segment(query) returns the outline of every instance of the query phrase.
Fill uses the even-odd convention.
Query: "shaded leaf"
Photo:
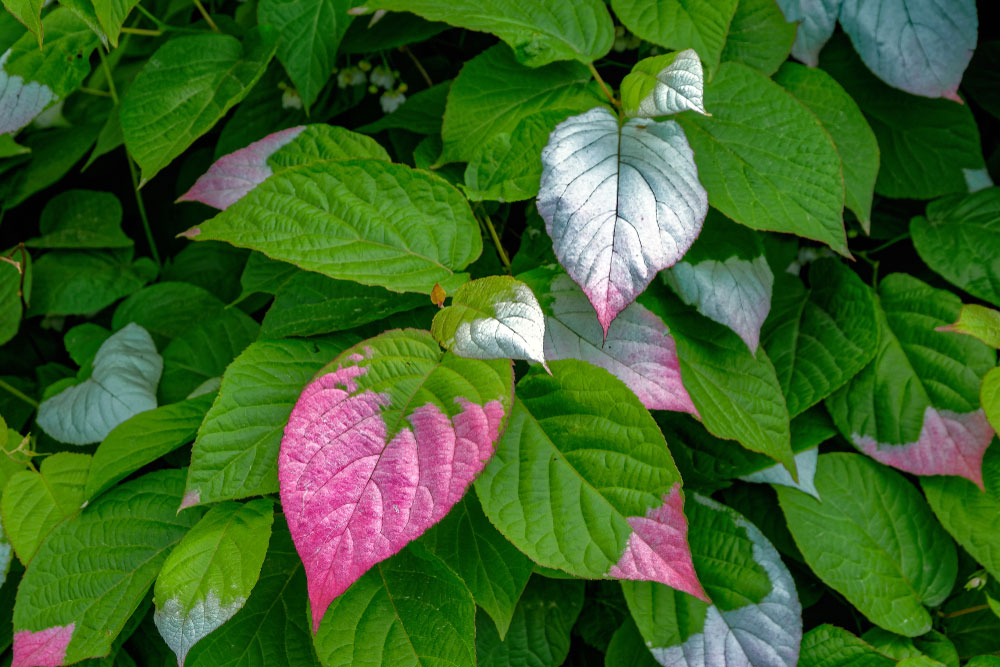
[[[133,246],[133,242],[121,229],[122,209],[117,197],[111,193],[88,190],[68,190],[57,195],[48,202],[42,212],[39,224],[42,236],[25,242],[27,246],[38,248],[116,248]]]
[[[834,625],[824,624],[812,629],[803,636],[800,659],[804,662],[815,667],[895,667],[896,661],[881,653],[862,639],[843,629]]]
[[[28,315],[68,315],[93,313],[138,290],[156,276],[157,268],[149,258],[143,258],[133,261],[131,248],[111,251],[93,250],[56,250],[42,255],[34,264],[34,279]]]

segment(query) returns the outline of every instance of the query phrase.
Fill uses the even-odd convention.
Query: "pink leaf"
[[[504,417],[504,407],[498,399],[481,406],[456,397],[461,410],[451,419],[430,401],[401,415],[404,425],[391,438],[383,413],[393,410],[393,417],[408,406],[393,406],[388,393],[379,393],[360,386],[368,369],[361,354],[347,356],[339,368],[316,379],[303,392],[291,414],[281,446],[278,463],[281,498],[294,542],[305,566],[315,632],[329,604],[375,564],[395,554],[442,518],[461,497],[492,455]]]
[[[72,637],[75,626],[75,622],[68,625],[52,627],[35,632],[26,630],[15,633],[13,640],[13,660],[10,667],[57,667],[63,664],[68,646]]]
[[[199,178],[192,188],[180,197],[177,201],[197,201],[221,210],[225,210],[270,176],[272,171],[266,160],[278,150],[292,141],[304,130],[305,126],[299,126],[271,134],[243,148],[222,157],[213,164],[206,173]]]
[[[983,490],[982,463],[985,452],[994,436],[994,431],[982,409],[967,413],[957,413],[928,406],[925,411],[921,431],[917,441],[903,444],[891,444],[877,443],[872,436],[851,435],[854,444],[865,453],[881,463],[918,475],[956,475],[969,479]]]
[[[660,507],[650,509],[644,517],[629,517],[627,521],[634,531],[629,537],[626,547],[617,564],[611,567],[608,576],[620,579],[658,582],[690,594],[704,601],[710,602],[694,570],[690,548],[687,537],[688,526],[683,510],[683,500],[679,484],[675,484]]]

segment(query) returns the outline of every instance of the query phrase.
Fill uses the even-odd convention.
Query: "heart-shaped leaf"
[[[629,117],[653,118],[690,110],[706,114],[703,99],[704,77],[700,59],[694,48],[644,59],[638,62],[621,83],[622,106]]]
[[[543,171],[537,204],[553,242],[555,254],[570,276],[580,285],[595,308],[605,336],[613,319],[645,289],[656,273],[680,260],[698,235],[707,211],[707,195],[699,182],[693,156],[682,129],[674,122],[633,119],[622,125],[606,107],[598,107],[562,122],[553,132],[542,154]]]
[[[48,202],[42,212],[39,222],[41,237],[25,241],[26,246],[40,248],[116,248],[133,246],[133,241],[121,230],[122,208],[117,197],[111,193],[88,190],[68,190],[57,195]]]
[[[430,331],[443,347],[462,357],[480,359],[522,359],[545,364],[544,348],[545,320],[542,310],[530,287],[510,276],[493,276],[466,283],[457,290],[450,305],[435,315]]]
[[[162,372],[163,362],[148,332],[139,325],[131,323],[110,337],[102,344],[93,361],[93,371],[90,378],[78,385],[70,387],[40,404],[37,419],[38,423],[49,435],[62,442],[80,445],[101,442],[113,428],[136,414],[156,407],[156,388]]]
[[[396,553],[438,521],[456,504],[492,455],[510,407],[513,378],[510,360],[484,362],[442,353],[429,332],[396,329],[342,352],[301,394],[286,426],[278,461],[281,498],[293,538],[306,568],[315,631],[331,602],[374,565]]]

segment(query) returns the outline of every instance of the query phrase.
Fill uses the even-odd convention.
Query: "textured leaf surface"
[[[23,309],[20,293],[21,289],[21,274],[15,266],[7,262],[0,262],[0,344],[5,343],[16,335],[20,325]]]
[[[37,37],[39,47],[43,47],[43,33],[41,17],[44,2],[41,0],[4,0],[3,5],[6,10],[32,33]]]
[[[704,79],[700,58],[693,48],[678,52],[644,59],[638,62],[621,83],[622,104],[627,116],[634,117],[652,118],[691,110],[706,114],[703,101]]]
[[[273,500],[257,499],[244,504],[229,501],[213,506],[169,554],[157,578],[154,590],[156,609],[154,620],[161,635],[177,656],[178,664],[183,666],[187,655],[193,645],[234,616],[245,604],[260,575],[270,537],[273,518]]]
[[[501,535],[484,514],[476,493],[467,493],[441,521],[426,532],[421,542],[453,569],[462,579],[472,594],[476,604],[484,610],[494,622],[499,639],[505,638],[515,613],[515,609],[533,570],[533,563]]]
[[[954,294],[931,287],[907,274],[892,274],[881,281],[878,291],[880,342],[873,362],[827,400],[827,406],[841,433],[865,453],[886,464],[917,475],[962,475],[982,487],[981,459],[995,434],[979,404],[979,388],[985,373],[995,365],[995,351],[968,336],[934,330],[955,320],[962,304]]]
[[[732,219],[753,228],[791,233],[823,242],[838,252],[847,253],[842,217],[844,188],[839,156],[831,139],[815,116],[786,91],[759,72],[739,63],[729,62],[722,65],[705,91],[705,105],[712,117],[688,114],[679,117],[695,155],[699,177],[707,190],[710,204]],[[756,100],[752,106],[745,103],[748,99]]]
[[[39,222],[41,237],[25,241],[26,246],[40,248],[116,248],[133,246],[133,241],[121,230],[122,208],[117,197],[111,193],[88,190],[68,190],[57,195],[48,202],[42,212]]]
[[[1000,306],[1000,187],[993,187],[965,196],[951,196],[929,203],[925,216],[918,216],[911,220],[910,229],[914,245],[921,258],[936,272],[953,284],[979,298]]]
[[[512,0],[372,0],[365,3],[369,9],[382,9],[411,12],[433,21],[441,21],[468,29],[493,33],[511,46],[519,61],[531,67],[538,67],[559,60],[578,60],[587,64],[608,53],[614,40],[613,22],[602,0],[583,0],[569,4],[556,0],[534,0],[528,4]]]
[[[83,250],[79,251],[55,251],[46,253],[34,263],[33,270],[34,279],[28,315],[73,315],[93,313],[138,290],[156,276],[156,266],[146,257],[132,262],[132,249],[122,249],[114,251]]]
[[[700,313],[732,329],[746,344],[751,353],[755,353],[759,345],[760,329],[770,310],[774,277],[764,255],[763,245],[756,233],[715,213],[710,213],[701,234],[688,253],[664,274],[665,281],[674,289],[684,302],[697,308]]]
[[[669,49],[694,49],[710,72],[714,72],[719,62],[730,25],[738,4],[738,0],[660,0],[656,2],[648,2],[644,0],[612,0],[611,4],[615,14],[628,30],[643,39]]]
[[[753,524],[729,508],[701,496],[694,496],[688,510],[691,522],[691,542],[695,565],[713,601],[713,605],[653,583],[623,582],[622,586],[633,619],[658,664],[696,667],[770,665],[797,665],[802,631],[801,609],[792,578],[774,547]]]
[[[990,423],[996,432],[1000,432],[1000,370],[996,369],[992,369],[986,375],[983,380],[980,393],[981,404]]]
[[[201,516],[197,510],[176,513],[183,486],[183,471],[167,470],[155,472],[117,487],[87,507],[80,516],[59,526],[40,547],[36,561],[23,578],[14,611],[14,665],[67,664],[108,654],[115,637],[141,602],[168,554]]]
[[[311,667],[319,664],[315,655],[308,623],[306,606],[302,603],[306,595],[306,581],[303,568],[284,521],[280,518],[275,521],[260,576],[243,608],[231,619],[196,644],[187,656],[186,667],[268,667],[272,665],[293,665],[297,667]]]
[[[892,632],[911,637],[923,634],[931,628],[931,617],[925,606],[939,606],[950,593],[956,577],[957,560],[954,544],[934,518],[921,495],[903,476],[859,455],[838,453],[821,455],[815,480],[822,502],[793,489],[777,487],[779,501],[796,544],[814,573],[825,583],[842,594],[873,623]]]
[[[957,320],[953,323],[938,329],[942,331],[949,331],[969,335],[996,349],[1000,349],[1000,311],[975,304],[967,304],[962,306]]]
[[[873,193],[880,162],[879,146],[875,135],[857,104],[833,78],[821,70],[789,63],[782,66],[775,77],[775,81],[785,88],[816,115],[833,140],[841,160],[845,187],[845,206],[855,213],[864,228],[869,230]]]
[[[840,627],[824,624],[811,630],[802,637],[801,660],[806,664],[816,667],[894,667],[898,662],[878,651],[868,643]]]
[[[217,160],[178,201],[197,201],[224,211],[275,172],[289,167],[332,160],[367,157],[388,160],[388,155],[383,148],[368,138],[343,128],[325,125],[296,126],[275,132]]]
[[[737,61],[761,71],[767,75],[772,75],[788,58],[795,40],[797,28],[796,24],[787,21],[774,0],[740,0],[737,9],[730,24],[729,31],[722,54],[722,61]]]
[[[522,120],[538,112],[557,109],[581,112],[598,105],[603,99],[586,68],[578,63],[557,63],[533,69],[520,64],[511,50],[503,45],[497,45],[485,51],[465,64],[449,90],[441,133],[444,147],[438,162],[443,164],[455,161],[470,161],[492,136],[513,131]]]
[[[278,490],[277,459],[283,430],[299,394],[315,373],[330,359],[357,340],[357,337],[343,336],[329,339],[262,341],[250,345],[226,370],[218,396],[201,425],[193,448],[184,502],[188,505],[273,493]]]
[[[330,603],[373,566],[396,553],[446,515],[489,460],[509,411],[514,379],[509,360],[487,362],[443,354],[429,332],[396,330],[363,342],[341,354],[301,394],[286,426],[278,460],[281,497],[291,532],[306,568],[314,628],[318,626]]]
[[[855,273],[837,260],[827,259],[811,264],[809,271],[810,288],[805,288],[798,278],[784,273],[777,278],[772,312],[763,329],[763,344],[773,363],[787,403],[790,416],[794,417],[840,388],[872,361],[878,348],[880,334],[874,294]]]
[[[39,546],[54,528],[66,519],[78,513],[84,501],[84,487],[92,459],[88,455],[60,452],[44,459],[38,472],[25,470],[12,475],[3,488],[3,495],[0,508],[5,534],[21,562],[27,564],[31,561]]]
[[[113,429],[104,439],[96,450],[86,483],[85,498],[92,499],[128,475],[194,439],[200,425],[214,399],[214,395],[207,394],[137,414]]]
[[[465,274],[458,273],[481,254],[482,242],[477,223],[465,199],[440,176],[371,158],[293,166],[270,178],[227,210],[189,232],[198,240],[219,240],[260,251],[271,257],[335,278],[382,286],[392,290],[428,293],[436,282],[451,291],[467,280]]]
[[[593,304],[605,334],[614,318],[644,290],[656,273],[678,261],[696,239],[707,211],[707,197],[698,177],[691,150],[680,127],[672,121],[629,120],[623,127],[606,107],[598,107],[558,125],[542,153],[543,170],[537,204],[560,262]]]
[[[464,584],[441,560],[422,549],[411,547],[374,567],[332,604],[313,640],[322,665],[329,666],[348,664],[370,666],[389,664],[410,667],[431,664],[447,667],[475,667],[475,604]]]
[[[93,0],[94,13],[98,26],[95,30],[106,48],[108,43],[116,48],[123,23],[133,8],[138,4],[138,0]]]
[[[604,370],[579,361],[551,362],[552,377],[536,366],[519,382],[514,408],[496,454],[475,485],[486,515],[508,539],[537,563],[588,578],[605,577],[657,581],[706,597],[691,564],[679,477],[661,433],[638,399],[619,381]]]
[[[120,116],[125,145],[142,170],[142,183],[147,182],[215,124],[233,106],[243,99],[262,74],[275,51],[274,33],[254,31],[249,32],[243,45],[232,36],[219,34],[186,35],[169,40],[153,54],[132,84],[122,102]],[[198,58],[190,58],[192,53],[200,54]]]
[[[649,410],[674,410],[697,413],[681,381],[679,364],[674,342],[662,321],[642,305],[634,303],[627,307],[611,325],[605,338],[595,313],[587,298],[569,276],[560,271],[541,268],[522,275],[535,289],[540,296],[546,315],[545,355],[547,359],[577,359],[605,369],[627,385]]]
[[[112,429],[136,414],[156,407],[156,389],[163,367],[163,360],[157,352],[149,333],[139,325],[129,324],[104,342],[94,357],[92,375],[80,384],[68,388],[42,403],[37,416],[38,424],[50,435],[60,441],[79,445],[101,442]]]
[[[814,67],[818,64],[818,56],[823,47],[832,35],[844,0],[776,0],[787,20],[799,24],[795,41],[792,48],[792,55],[807,65]]]
[[[529,286],[509,276],[492,276],[463,284],[453,296],[451,304],[435,315],[431,328],[432,335],[446,349],[462,357],[478,359],[522,359],[545,364],[544,348],[545,318],[540,305]]]

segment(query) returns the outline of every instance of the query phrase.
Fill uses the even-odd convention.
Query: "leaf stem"
[[[138,28],[123,26],[120,31],[126,34],[132,34],[148,36],[159,36],[163,34],[163,30],[157,30]]]
[[[210,15],[203,5],[200,0],[192,0],[202,15],[206,22],[213,31],[217,33],[221,32],[218,27],[212,19]]]
[[[621,105],[620,101],[616,99],[599,73],[593,63],[588,63],[587,67],[601,88],[603,92],[610,102],[616,107],[620,107]]]
[[[103,97],[111,97],[110,92],[83,86],[77,88],[80,92],[91,95]]]
[[[986,610],[990,608],[988,604],[982,604],[947,613],[938,611],[938,615],[943,618],[950,618]]]
[[[39,406],[39,402],[33,399],[5,381],[0,378],[0,387],[6,391],[37,409]]]
[[[484,212],[482,214],[482,218],[487,229],[488,230],[496,248],[501,261],[505,267],[508,274],[512,274],[512,269],[510,261],[501,243],[497,233],[489,215]]]
[[[108,93],[116,106],[119,104],[119,100],[113,79],[111,69],[107,61],[103,48],[98,48],[98,52],[100,57],[109,89]]]
[[[429,75],[418,59],[406,45],[399,46],[399,50],[408,56],[415,66],[421,75],[428,87],[429,88],[434,85]]]
[[[162,266],[160,258],[147,215],[141,193],[133,159],[126,149],[126,157],[128,164],[138,208],[152,256],[158,267]]]

